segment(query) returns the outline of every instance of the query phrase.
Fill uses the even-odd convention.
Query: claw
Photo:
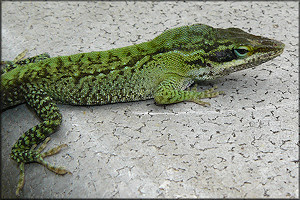
[[[23,52],[16,56],[16,58],[12,61],[15,63],[23,59],[27,53],[28,51],[26,48]]]
[[[208,102],[202,101],[198,99],[193,99],[192,102],[196,103],[203,106],[209,106],[212,105]]]
[[[24,173],[25,168],[24,167],[25,163],[20,163],[20,167],[19,165],[20,171],[20,177],[18,183],[16,192],[16,196],[20,197],[18,196],[20,196],[20,191],[23,187],[25,182],[25,171]]]
[[[67,170],[63,167],[57,167],[48,163],[49,162],[45,162],[41,156],[40,158],[36,161],[40,164],[44,166],[51,171],[60,175],[64,175],[68,173],[68,174],[72,174],[71,172]]]

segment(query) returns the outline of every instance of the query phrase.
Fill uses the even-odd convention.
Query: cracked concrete
[[[188,102],[165,106],[156,106],[153,100],[91,107],[59,105],[63,118],[62,126],[53,136],[46,149],[62,144],[69,144],[61,153],[46,159],[51,163],[65,167],[73,173],[70,175],[58,176],[37,164],[25,165],[25,185],[20,197],[29,198],[140,198],[144,197],[155,198],[299,198],[298,152],[299,148],[298,135],[298,27],[298,2],[152,2],[2,2],[2,60],[11,60],[26,48],[29,49],[28,57],[47,52],[52,56],[75,54],[81,52],[104,50],[121,47],[150,40],[166,29],[188,24],[203,23],[218,27],[237,27],[249,32],[283,41],[287,45],[284,53],[279,57],[256,68],[234,73],[226,77],[198,85],[198,89],[207,89],[215,85],[226,94],[213,99],[205,100],[211,103],[211,107],[204,107]],[[39,122],[35,115],[23,104],[3,112],[1,118],[2,160],[1,198],[14,198],[19,172],[16,163],[9,159],[10,148],[21,134]]]

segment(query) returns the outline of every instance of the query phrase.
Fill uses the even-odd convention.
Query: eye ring
[[[241,46],[237,48],[234,48],[233,50],[234,52],[237,57],[242,58],[247,56],[250,51],[249,47],[245,46]]]

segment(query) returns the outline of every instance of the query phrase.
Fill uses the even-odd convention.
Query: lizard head
[[[281,42],[267,38],[250,34],[238,28],[226,28],[228,29],[215,28],[201,24],[196,24],[189,26],[185,26],[169,30],[163,33],[160,41],[163,45],[165,51],[172,51],[178,54],[189,69],[184,71],[188,72],[186,75],[199,80],[208,80],[227,75],[233,72],[238,71],[256,66],[268,61],[280,55],[283,51],[285,45]]]

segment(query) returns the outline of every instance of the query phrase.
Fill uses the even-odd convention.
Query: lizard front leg
[[[191,91],[179,89],[182,88],[183,81],[187,78],[174,75],[172,75],[172,76],[166,79],[159,84],[156,89],[154,93],[154,99],[157,104],[169,104],[181,102],[186,101],[191,101],[201,105],[210,105],[210,103],[203,101],[199,99],[215,97],[224,92],[215,91],[216,87],[200,92],[197,91],[193,88]]]
[[[61,123],[62,118],[58,108],[50,96],[48,96],[46,92],[36,86],[35,84],[27,83],[22,86],[21,89],[24,95],[26,102],[30,107],[34,109],[38,116],[42,119],[42,123],[39,124],[30,129],[23,134],[14,145],[11,152],[11,158],[17,161],[20,165],[20,177],[16,193],[18,195],[24,184],[24,163],[36,162],[42,164],[50,170],[58,174],[62,175],[70,172],[61,167],[56,167],[50,164],[43,160],[43,158],[58,153],[65,145],[61,145],[50,150],[49,152],[41,153],[49,139],[45,139],[51,134],[54,133],[57,128]],[[36,146],[45,140],[46,140],[39,149],[35,150]]]

